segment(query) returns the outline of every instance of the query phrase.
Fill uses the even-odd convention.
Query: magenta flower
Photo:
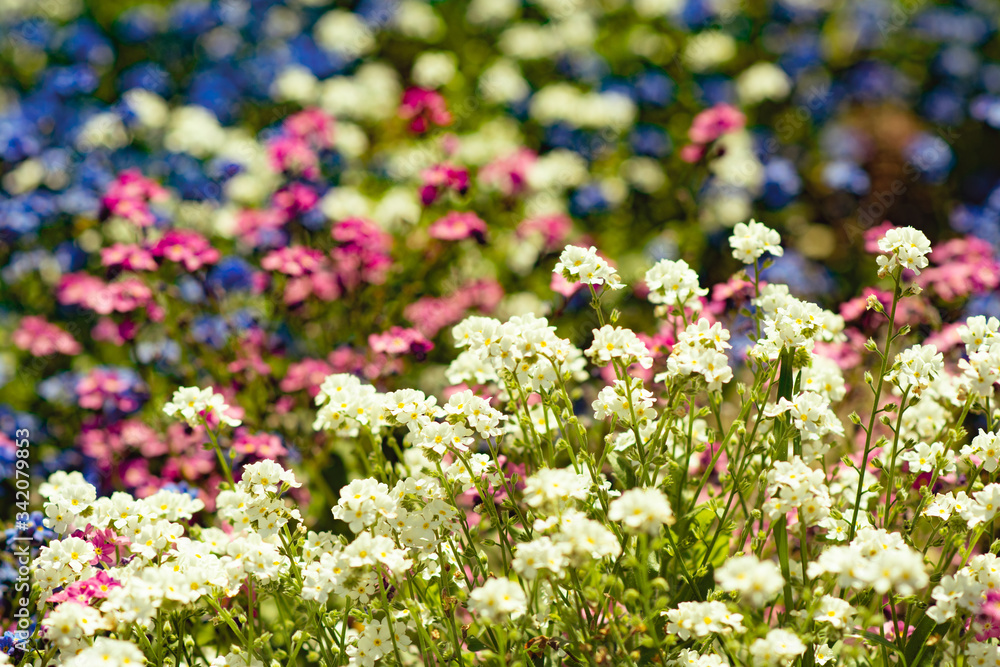
[[[268,159],[272,168],[279,173],[287,173],[300,176],[309,179],[315,179],[319,177],[319,157],[306,140],[295,136],[279,135],[270,141],[267,146]]]
[[[193,272],[207,265],[216,263],[220,259],[220,254],[203,235],[191,230],[175,229],[166,232],[163,237],[152,246],[150,250],[153,256],[182,264],[188,272]]]
[[[411,131],[418,134],[422,134],[428,131],[433,126],[448,126],[452,121],[452,116],[447,108],[444,98],[436,91],[413,87],[405,91],[398,113],[401,118],[411,121],[409,126]]]
[[[394,355],[413,354],[419,358],[435,347],[424,335],[415,329],[395,326],[388,331],[381,334],[371,334],[368,339],[369,346],[373,352]]]
[[[696,144],[707,144],[713,142],[723,135],[737,131],[743,128],[746,123],[746,117],[739,109],[727,104],[718,104],[699,113],[694,119],[688,133],[690,140]]]
[[[249,456],[253,456],[264,459],[275,459],[288,453],[283,445],[280,437],[270,433],[261,433],[251,434],[241,427],[234,434],[232,446],[238,453]]]
[[[443,192],[452,190],[463,196],[468,191],[469,185],[469,177],[468,170],[446,163],[441,163],[428,168],[421,173],[422,183],[420,190],[421,201],[426,206],[432,205]]]
[[[152,202],[162,201],[168,199],[168,192],[156,182],[146,178],[137,170],[131,169],[119,174],[109,187],[102,200],[102,205],[108,215],[122,217],[138,227],[148,227],[156,223],[156,218],[148,205]]]
[[[429,233],[432,237],[440,240],[453,241],[474,237],[480,242],[483,242],[487,231],[486,223],[473,212],[459,212],[455,211],[448,214],[434,222],[429,229]]]
[[[554,214],[525,219],[518,225],[517,234],[519,238],[527,238],[533,235],[540,235],[544,242],[545,249],[549,251],[560,250],[565,246],[565,241],[572,228],[572,221],[568,216],[561,214]]]

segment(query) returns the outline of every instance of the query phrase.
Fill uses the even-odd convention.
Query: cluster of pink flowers
[[[409,127],[412,132],[422,134],[428,131],[434,126],[442,127],[449,125],[452,121],[452,115],[448,110],[443,96],[438,92],[417,87],[413,87],[405,90],[398,112],[400,117],[411,122]]]
[[[130,169],[120,173],[116,179],[111,183],[102,200],[102,205],[108,215],[124,218],[138,227],[148,227],[155,224],[157,218],[150,207],[150,203],[168,200],[168,191],[154,181],[145,177],[137,170]]]
[[[424,297],[408,305],[404,311],[404,316],[422,333],[429,338],[433,338],[440,330],[460,321],[469,310],[476,310],[488,314],[494,310],[502,298],[504,293],[502,286],[494,280],[482,280],[466,284],[451,294],[443,297]]]
[[[128,377],[121,371],[109,368],[94,368],[78,380],[75,388],[77,395],[78,404],[85,409],[98,410],[116,409],[126,413],[134,411],[140,407],[141,403],[135,394],[136,385],[132,378]]]
[[[120,583],[109,575],[105,570],[98,570],[94,576],[88,579],[75,581],[57,593],[49,597],[48,603],[54,605],[66,602],[73,602],[85,605],[91,605],[93,600],[100,600],[106,598],[112,589],[121,587]],[[117,557],[111,558],[117,547],[123,546],[127,547],[130,541],[115,535],[109,545],[108,536],[96,537],[101,532],[115,533],[109,531],[97,531],[90,541],[95,547],[95,556],[90,565],[96,565],[103,562],[108,565],[115,565],[118,561]],[[85,537],[82,531],[77,531],[72,537]],[[101,548],[97,548],[99,541]]]
[[[705,154],[708,146],[722,136],[742,129],[746,123],[746,117],[739,109],[727,104],[718,104],[699,113],[694,119],[688,133],[691,143],[682,148],[681,157],[685,162],[694,163],[701,159]]]
[[[319,177],[319,150],[328,149],[334,145],[334,119],[318,109],[310,108],[287,118],[283,124],[281,132],[268,143],[267,148],[269,162],[274,170],[280,173],[285,172],[313,180]]]
[[[417,329],[394,326],[389,331],[379,334],[371,334],[368,338],[369,347],[373,352],[394,355],[412,354],[419,359],[434,347],[433,343],[429,340]]]
[[[387,272],[392,264],[391,250],[393,241],[392,236],[373,223],[359,218],[353,218],[339,222],[333,226],[332,236],[339,246],[330,252],[337,267],[338,278],[345,289],[350,290],[356,289],[361,283],[380,284],[385,282]]]
[[[916,278],[916,282],[924,288],[932,287],[938,296],[949,302],[969,295],[994,291],[1000,284],[1000,263],[994,254],[992,245],[984,240],[971,236],[965,238],[953,239],[934,247],[930,256],[931,266],[925,269]]]
[[[51,355],[57,353],[68,355],[75,355],[81,352],[81,346],[71,334],[57,325],[49,323],[41,316],[27,316],[21,319],[18,329],[12,334],[12,342],[19,348],[27,351],[32,355],[38,357]]]
[[[74,273],[63,276],[57,287],[57,300],[64,305],[77,305],[103,315],[115,312],[124,313],[131,312],[144,307],[148,316],[154,321],[162,318],[162,309],[154,303],[152,289],[140,279],[132,277],[115,282],[106,282],[94,276],[84,273]]]

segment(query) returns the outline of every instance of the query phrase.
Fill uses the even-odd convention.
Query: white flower
[[[892,273],[899,267],[911,270],[916,274],[920,274],[920,269],[927,267],[929,262],[926,256],[931,252],[930,242],[922,232],[912,227],[902,227],[889,229],[885,235],[878,243],[879,249],[886,254],[878,256],[879,276],[883,277]]]
[[[754,659],[756,665],[789,665],[799,656],[805,653],[806,647],[796,634],[782,629],[772,629],[767,633],[766,637],[755,640],[750,647],[750,652]]]
[[[824,595],[821,599],[820,604],[813,617],[817,622],[828,623],[834,627],[840,629],[850,622],[856,610],[847,602],[840,598],[829,595]]]
[[[772,229],[752,219],[749,223],[738,223],[733,230],[733,234],[729,240],[735,258],[745,264],[752,264],[766,252],[776,256],[783,256],[780,234]]]
[[[753,65],[741,73],[737,80],[737,92],[741,102],[746,105],[756,104],[766,99],[781,100],[788,96],[791,88],[791,82],[785,71],[778,66],[771,63],[762,61]]]
[[[760,561],[752,555],[727,559],[724,565],[715,571],[715,578],[722,590],[739,592],[744,600],[755,606],[762,606],[776,595],[781,590],[784,583],[779,567],[771,561]]]
[[[635,488],[624,492],[610,504],[608,518],[613,521],[620,521],[631,530],[645,532],[652,534],[657,533],[662,525],[671,525],[675,521],[671,506],[665,494],[657,488]]]
[[[500,623],[509,618],[518,618],[526,612],[527,606],[527,600],[519,585],[505,578],[490,578],[482,586],[471,591],[469,595],[468,604],[469,610],[474,614],[491,623]]]

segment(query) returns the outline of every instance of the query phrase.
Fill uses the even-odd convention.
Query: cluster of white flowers
[[[823,471],[810,468],[800,457],[794,456],[788,461],[775,461],[767,474],[768,488],[768,497],[763,509],[766,515],[773,519],[779,518],[794,509],[798,509],[798,517],[808,525],[816,525],[829,517],[832,501]]]
[[[749,650],[755,665],[789,665],[806,651],[806,646],[797,635],[790,631],[779,628],[768,630],[767,636],[755,640],[751,645]]]
[[[721,590],[740,593],[743,600],[755,606],[759,607],[770,601],[783,587],[784,581],[778,565],[769,561],[762,561],[752,555],[731,558],[715,571],[715,578]]]
[[[649,291],[648,300],[652,303],[665,305],[682,311],[686,308],[700,311],[701,303],[697,298],[707,294],[708,290],[700,286],[698,276],[684,260],[661,260],[648,270],[645,275],[645,282]]]
[[[574,246],[566,246],[554,268],[554,273],[560,274],[571,283],[578,282],[589,285],[604,285],[613,290],[621,289],[625,286],[612,266],[604,259],[598,255],[595,247],[585,248]]]
[[[729,240],[732,251],[733,257],[745,264],[754,264],[765,252],[777,256],[783,256],[783,250],[780,235],[774,230],[752,219],[749,223],[738,223],[733,229],[733,233]]]
[[[984,316],[969,317],[965,324],[958,328],[958,334],[965,345],[966,357],[958,361],[959,367],[963,372],[963,380],[968,391],[986,399],[992,399],[995,384],[1000,381],[1000,327],[1000,320],[993,317],[988,319]]]
[[[776,404],[768,405],[764,413],[766,417],[776,417],[783,414],[789,414],[792,424],[800,433],[803,443],[803,457],[809,462],[825,454],[826,449],[821,442],[827,435],[844,436],[843,425],[832,409],[828,398],[812,391],[805,391],[794,395],[791,400],[781,397]]]
[[[926,612],[935,622],[942,623],[953,618],[961,611],[973,614],[977,613],[982,605],[985,594],[989,591],[995,591],[1000,584],[1000,564],[996,555],[989,553],[975,556],[968,564],[953,575],[945,575],[931,593],[935,605]]]
[[[527,599],[521,588],[517,583],[505,578],[490,578],[483,585],[469,592],[469,607],[472,612],[488,622],[499,623],[509,618],[518,618],[527,612]]]
[[[887,376],[888,380],[898,387],[900,391],[908,392],[915,396],[919,396],[923,391],[929,387],[934,379],[944,371],[943,355],[932,345],[915,345],[896,355],[894,365]]]
[[[923,514],[929,516],[947,519],[954,515],[960,516],[967,524],[970,529],[977,527],[981,524],[991,522],[1000,512],[1000,484],[992,483],[973,493],[971,497],[964,491],[959,491],[946,494],[937,494],[929,505],[924,509]]]
[[[743,615],[731,612],[725,603],[718,601],[709,601],[705,602],[683,602],[677,608],[661,612],[669,621],[667,629],[668,633],[678,635],[681,640],[686,640],[692,637],[703,638],[713,634],[725,635],[733,633],[741,634],[747,630],[742,623]]]
[[[628,378],[628,381],[622,380],[615,380],[613,385],[604,387],[599,393],[597,398],[592,405],[596,419],[601,420],[611,417],[616,417],[621,422],[632,425],[655,419],[654,400],[652,392],[644,388],[642,381],[638,378]]]
[[[929,262],[926,256],[931,252],[930,242],[922,232],[912,227],[902,227],[888,230],[878,243],[879,248],[883,254],[877,258],[879,269],[879,276],[883,277],[894,273],[898,268],[907,269],[919,274],[920,270],[928,266]]]
[[[600,365],[606,365],[614,360],[620,361],[626,367],[636,363],[646,369],[652,368],[653,360],[647,347],[632,330],[606,325],[599,329],[594,330],[594,339],[592,345],[586,352],[587,356]]]
[[[706,383],[709,391],[718,391],[733,378],[733,374],[726,351],[732,347],[728,342],[731,334],[717,322],[711,325],[707,319],[701,319],[695,323],[688,325],[678,336],[678,340],[673,347],[667,361],[667,370],[653,378],[657,382],[696,375],[701,376]]]
[[[761,359],[776,359],[783,349],[795,349],[802,348],[811,351],[815,341],[835,342],[844,341],[844,318],[819,307],[815,304],[797,299],[789,294],[787,285],[769,284],[760,289],[760,296],[755,301],[755,305],[764,312],[763,334],[750,351],[751,356]]]
[[[567,340],[559,337],[545,318],[525,315],[513,317],[502,323],[496,319],[477,316],[467,318],[453,328],[452,335],[457,347],[468,348],[449,369],[449,380],[454,381],[477,381],[476,372],[468,373],[474,368],[487,364],[493,368],[491,373],[482,375],[483,379],[505,384],[512,374],[518,384],[533,391],[548,391],[554,388],[561,377],[586,377],[585,369],[586,361],[582,352]]]
[[[833,546],[821,552],[817,558],[808,564],[807,575],[812,578],[828,574],[836,574],[838,586],[862,589],[872,587],[879,595],[891,590],[905,597],[927,586],[929,577],[925,569],[923,555],[906,544],[901,534],[870,527],[859,528],[854,540],[848,546]]]
[[[225,403],[225,398],[220,394],[214,392],[212,388],[182,387],[175,391],[170,402],[164,406],[163,412],[169,416],[180,415],[189,425],[194,426],[208,422],[210,425],[213,419],[233,427],[239,426],[242,421],[230,416],[231,407]]]

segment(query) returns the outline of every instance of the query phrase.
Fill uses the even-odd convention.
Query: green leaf
[[[925,614],[915,626],[905,647],[905,664],[911,667],[917,667],[929,657],[933,655],[933,651],[924,655],[924,650],[927,646],[927,641],[931,634],[945,634],[950,626],[950,622],[939,624]]]
[[[879,645],[880,646],[891,650],[905,659],[905,656],[897,645],[870,631],[864,631],[859,635],[851,635]]]
[[[466,640],[466,646],[468,651],[472,652],[476,652],[482,650],[486,650],[490,648],[490,647],[483,643],[479,638],[475,637],[468,637]]]

